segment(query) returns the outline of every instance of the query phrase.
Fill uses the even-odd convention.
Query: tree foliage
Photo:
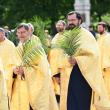
[[[49,21],[50,23],[51,30],[55,30],[54,23],[61,18],[62,19],[64,19],[66,15],[70,10],[74,10],[74,9],[73,5],[75,0],[0,0],[0,25],[7,25],[12,28],[14,27],[15,28],[17,24],[23,21],[27,21],[29,22],[31,18],[33,18],[35,16],[41,17],[43,21]],[[100,21],[102,20],[102,15],[106,15],[105,14],[110,12],[110,6],[109,8],[110,0],[102,0],[104,1],[96,0],[90,0],[91,4],[91,13],[93,20]]]
[[[101,21],[102,20],[102,16],[108,13],[110,13],[110,9],[109,4],[110,4],[110,0],[102,0],[104,1],[98,0],[91,0],[91,14],[93,18],[93,19],[97,20],[98,17],[98,21]]]
[[[52,25],[59,19],[61,15],[62,15],[66,16],[65,15],[69,10],[73,10],[73,5],[74,1],[72,0],[57,0],[59,1],[55,0],[30,0],[32,1],[28,0],[7,0],[9,1],[4,0],[2,0],[4,4],[5,4],[5,10],[4,8],[2,12],[1,10],[2,16],[1,15],[2,22],[3,20],[6,26],[6,24],[12,27],[16,26],[16,24],[23,21],[24,20],[28,21],[35,16],[40,16],[43,20],[48,19],[52,20],[51,21],[51,25]],[[3,18],[3,14],[4,12],[4,16]],[[5,3],[4,2],[4,1],[7,1]]]

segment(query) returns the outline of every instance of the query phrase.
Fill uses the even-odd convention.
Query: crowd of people
[[[43,47],[42,41],[40,40],[39,36],[34,35],[34,26],[30,23],[21,23],[17,26],[16,31],[16,35],[19,42],[16,47],[13,42],[8,39],[8,34],[10,34],[10,31],[5,29],[9,27],[0,28],[0,88],[0,110],[106,110],[110,110],[110,56],[109,52],[110,48],[110,35],[106,29],[106,23],[100,21],[97,26],[97,34],[92,30],[90,25],[90,30],[83,28],[81,25],[83,21],[81,14],[74,11],[72,11],[67,14],[66,19],[67,19],[67,23],[63,20],[58,20],[55,25],[57,32],[57,34],[52,38],[49,34],[48,30],[45,30],[45,35],[47,36],[46,45],[50,48],[47,54]],[[61,48],[57,46],[60,39],[62,39],[66,32],[70,32],[76,28],[80,28],[79,37],[80,35],[79,41],[80,45],[76,52],[71,56],[67,53]]]

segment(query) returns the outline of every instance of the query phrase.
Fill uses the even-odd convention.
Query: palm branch
[[[25,66],[29,66],[36,65],[36,59],[38,59],[42,57],[45,53],[43,49],[40,45],[37,45],[39,41],[36,39],[29,39],[23,46],[23,55],[22,59],[24,67]]]
[[[49,47],[47,45],[47,35],[45,33],[45,25],[43,21],[39,18],[35,18],[35,21],[37,22],[34,23],[35,27],[37,30],[37,35],[41,41],[43,47],[46,53],[48,53],[49,49]]]
[[[56,44],[55,43],[55,47],[62,48],[67,54],[71,56],[75,54],[78,49],[80,45],[80,41],[79,43],[80,37],[80,31],[81,31],[79,27],[77,27],[69,31],[65,31],[61,38],[59,39],[58,40]]]
[[[45,52],[41,45],[37,45],[39,44],[39,40],[35,38],[30,38],[28,41],[23,44],[23,48],[19,47],[17,50],[17,52],[19,56],[19,57],[21,60],[22,61],[20,65],[18,66],[28,67],[32,67],[32,65],[37,65],[37,64],[36,60],[40,58],[44,55],[45,55]]]
[[[30,38],[28,41],[21,45],[24,45],[21,47],[20,45],[19,48],[17,50],[18,55],[21,60],[21,62],[18,67],[26,67],[24,68],[31,67],[33,68],[38,65],[38,60],[42,58],[43,55],[44,57],[45,53],[45,52],[41,45],[39,45],[39,40],[35,38]],[[23,74],[20,76],[21,80],[24,80],[25,78],[24,74]]]

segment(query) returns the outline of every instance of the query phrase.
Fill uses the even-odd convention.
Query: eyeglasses
[[[18,35],[23,34],[27,33],[27,31],[20,31],[22,32],[17,32],[17,34],[20,34]]]

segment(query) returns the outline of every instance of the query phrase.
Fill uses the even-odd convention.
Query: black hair
[[[75,11],[70,11],[67,15],[67,17],[70,15],[76,14],[76,17],[79,21],[80,19],[82,24],[83,20],[81,14]]]

